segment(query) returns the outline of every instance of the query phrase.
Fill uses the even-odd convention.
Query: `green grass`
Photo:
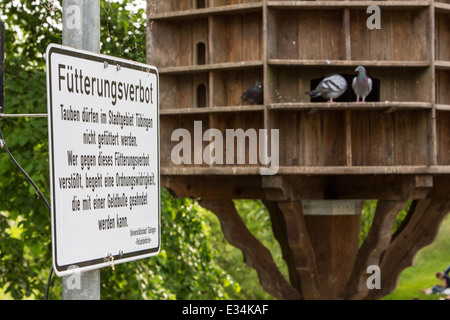
[[[408,268],[404,270],[400,277],[397,289],[391,294],[385,297],[384,300],[411,300],[415,298],[422,300],[438,300],[442,295],[433,294],[428,296],[419,291],[422,289],[429,288],[436,284],[440,284],[434,273],[438,271],[443,271],[450,263],[450,215],[448,215],[441,226],[440,232],[435,242],[421,250],[417,255],[414,262],[414,266]]]

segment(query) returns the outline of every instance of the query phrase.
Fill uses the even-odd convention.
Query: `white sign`
[[[53,264],[56,274],[62,276],[81,271],[86,271],[157,255],[160,249],[160,190],[159,167],[159,76],[155,67],[53,44],[47,48],[47,76],[52,220]]]

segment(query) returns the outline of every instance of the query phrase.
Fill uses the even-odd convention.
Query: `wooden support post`
[[[312,300],[321,299],[321,293],[318,281],[318,273],[314,251],[307,229],[307,226],[303,215],[301,202],[279,202],[278,205],[282,217],[277,218],[283,220],[284,235],[287,239],[283,242],[288,246],[285,249],[290,251],[290,258],[288,263],[294,264],[289,267],[290,273],[291,281],[298,291],[303,295],[305,299]]]
[[[271,215],[272,224],[275,236],[279,242],[283,252],[283,256],[288,266],[291,283],[302,295],[306,299],[341,299],[343,291],[351,272],[358,248],[358,238],[360,226],[360,215],[347,215],[339,216],[325,215],[303,216],[302,202],[284,202],[266,201],[265,204]]]
[[[308,232],[313,248],[317,265],[318,279],[321,290],[321,299],[333,300],[342,299],[344,289],[351,274],[354,263],[358,250],[358,244],[361,221],[361,215],[347,215],[333,216],[330,215],[326,216],[306,216],[305,219]]]
[[[391,241],[392,231],[393,226],[399,211],[406,207],[407,201],[378,201],[374,219],[371,228],[367,237],[356,257],[352,273],[346,287],[344,295],[346,299],[361,299],[369,293],[369,289],[366,283],[365,275],[369,266],[374,265],[379,266],[381,257]]]

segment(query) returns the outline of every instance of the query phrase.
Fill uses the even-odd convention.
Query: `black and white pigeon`
[[[326,77],[319,83],[315,89],[311,91],[305,93],[314,98],[321,96],[331,102],[339,97],[346,91],[348,86],[347,82],[343,76],[337,74],[333,74]]]
[[[365,100],[366,98],[370,93],[372,89],[372,79],[368,77],[366,73],[366,69],[362,66],[358,66],[355,71],[359,74],[353,79],[352,86],[357,98],[356,102],[359,102],[361,98],[363,103],[367,102]]]
[[[260,81],[256,81],[251,87],[242,94],[241,98],[250,102],[257,105],[263,104],[263,86],[261,82]]]

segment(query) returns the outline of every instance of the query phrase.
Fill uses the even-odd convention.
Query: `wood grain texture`
[[[348,282],[347,282],[343,299],[360,299],[368,295],[369,290],[366,284],[366,272],[368,267],[372,265],[380,266],[380,260],[382,255],[391,242],[392,228],[399,212],[406,207],[407,201],[379,201],[376,210],[374,218],[368,236],[359,250],[355,260],[355,264]]]
[[[299,291],[304,298],[308,300],[316,300],[322,297],[319,281],[317,263],[314,251],[308,231],[305,219],[302,212],[301,202],[279,202],[278,207],[283,217],[277,219],[282,219],[285,231],[284,235],[286,238],[285,242],[290,252],[288,261],[293,265],[289,266],[291,282],[295,288]]]

